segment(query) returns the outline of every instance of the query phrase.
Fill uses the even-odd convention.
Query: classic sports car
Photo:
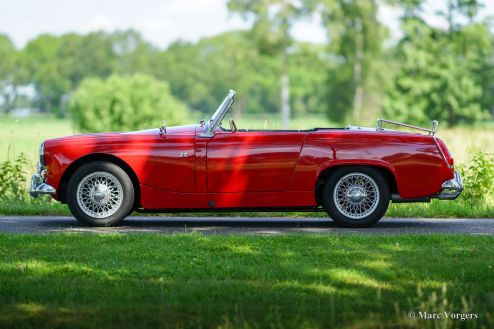
[[[235,92],[231,90],[211,118],[194,125],[167,127],[124,133],[108,133],[79,135],[49,140],[41,143],[38,173],[32,176],[30,195],[36,197],[40,194],[49,194],[57,200],[68,205],[75,218],[88,225],[105,226],[117,224],[133,211],[166,212],[240,210],[326,211],[335,222],[345,227],[367,227],[377,222],[386,212],[389,202],[428,202],[432,198],[453,200],[462,192],[463,186],[460,176],[454,169],[453,159],[445,144],[435,136],[437,122],[429,129],[379,119],[377,129],[351,126],[344,128],[316,128],[308,130],[261,130],[239,129],[231,118],[227,130],[222,123],[233,104]],[[382,128],[384,123],[401,125],[428,133],[410,133]]]

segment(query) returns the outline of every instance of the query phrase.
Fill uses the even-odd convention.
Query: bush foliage
[[[0,199],[5,200],[22,200],[27,198],[27,173],[25,170],[28,164],[28,160],[25,154],[21,153],[13,160],[8,160],[0,163]]]
[[[460,169],[464,181],[465,189],[461,197],[464,201],[476,203],[478,202],[485,203],[490,203],[494,202],[494,155],[489,153],[481,152],[473,157],[472,161]]]
[[[122,131],[145,129],[159,126],[163,120],[169,125],[183,124],[187,118],[185,105],[171,95],[169,85],[165,82],[159,81],[152,77],[144,75],[122,76],[113,75],[106,80],[98,78],[89,78],[83,81],[71,99],[70,105],[73,121],[78,130],[85,132]]]

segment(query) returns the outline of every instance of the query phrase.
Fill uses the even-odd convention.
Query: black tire
[[[118,166],[112,163],[100,161],[95,161],[86,164],[77,169],[71,177],[68,183],[66,199],[70,210],[74,217],[82,223],[91,226],[114,226],[121,222],[124,218],[130,214],[133,208],[135,194],[133,185],[131,180],[125,171]],[[106,217],[100,218],[92,216],[85,211],[78,202],[77,193],[79,185],[88,175],[99,173],[108,174],[117,180],[121,187],[121,201],[119,206],[113,209],[114,213]]]
[[[350,167],[342,167],[335,170],[328,179],[323,189],[322,202],[325,209],[333,220],[339,225],[350,228],[362,228],[371,226],[378,222],[385,214],[389,204],[390,195],[388,183],[383,175],[376,169],[371,167],[355,166]],[[357,174],[357,176],[364,177],[364,179],[370,178],[375,184],[370,183],[372,191],[377,186],[379,196],[374,199],[376,203],[369,201],[373,205],[361,214],[351,214],[350,216],[344,212],[344,205],[337,206],[335,199],[335,189],[340,181],[343,183],[346,179],[354,174]],[[356,216],[363,216],[359,218],[352,218],[351,215]],[[368,196],[359,196],[365,200]],[[352,185],[358,188],[359,185]],[[340,192],[344,190],[339,188]],[[368,214],[364,213],[369,210]],[[345,190],[349,191],[350,189]]]

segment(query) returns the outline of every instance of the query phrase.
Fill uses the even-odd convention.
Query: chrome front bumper
[[[454,171],[454,178],[443,183],[441,192],[436,195],[435,197],[442,200],[453,200],[457,198],[463,190],[464,186],[462,181],[461,176],[458,171]]]
[[[50,185],[46,184],[46,170],[42,165],[38,164],[38,173],[32,175],[30,186],[30,195],[35,198],[39,195],[42,194],[47,194],[51,195],[56,193],[56,189]]]

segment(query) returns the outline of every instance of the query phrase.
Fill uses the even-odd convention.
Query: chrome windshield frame
[[[230,90],[228,94],[221,104],[210,119],[206,123],[204,132],[198,135],[200,137],[210,137],[214,136],[214,131],[221,122],[228,112],[228,111],[233,103],[236,93],[234,90]]]

